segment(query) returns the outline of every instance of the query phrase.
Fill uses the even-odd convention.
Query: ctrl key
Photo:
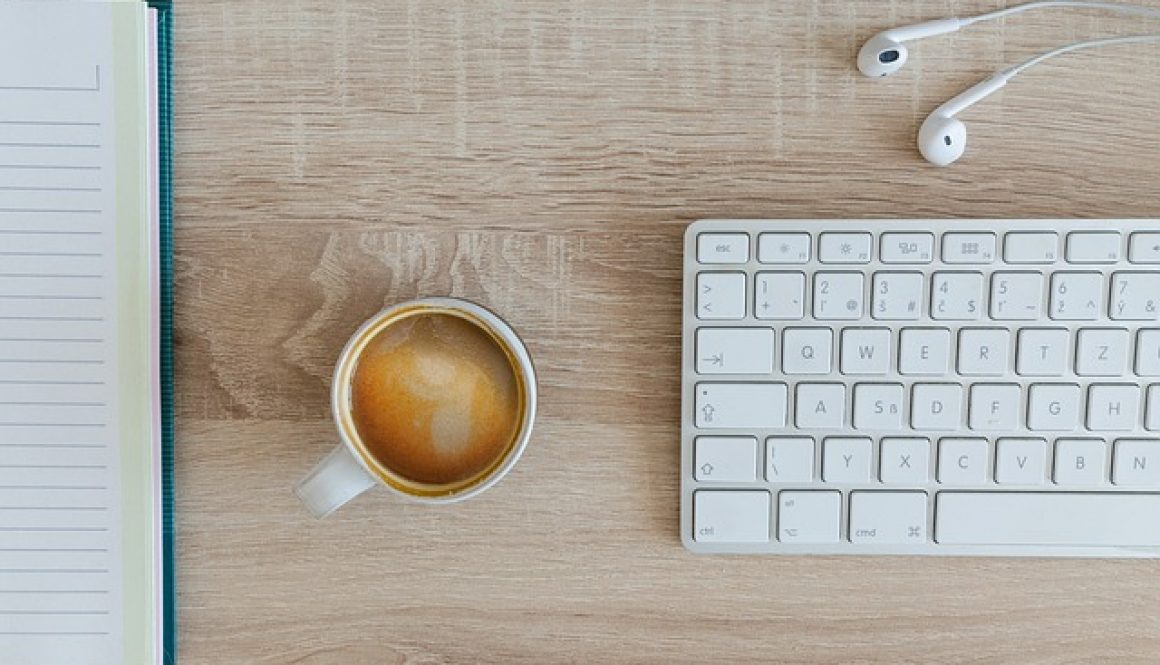
[[[770,540],[770,494],[765,491],[702,491],[693,493],[693,539],[698,542],[721,543],[764,543]]]

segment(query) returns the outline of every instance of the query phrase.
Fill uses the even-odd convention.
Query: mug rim
[[[332,377],[331,396],[331,413],[340,439],[351,454],[376,482],[409,502],[436,504],[456,503],[478,495],[496,484],[511,471],[522,455],[530,440],[537,410],[537,388],[534,364],[523,341],[511,326],[494,312],[476,303],[461,298],[440,296],[412,299],[384,307],[361,324],[346,342],[340,354]],[[424,494],[406,491],[388,480],[389,469],[373,458],[354,427],[351,411],[342,399],[350,394],[349,385],[353,379],[353,364],[357,350],[361,351],[370,340],[368,333],[400,311],[411,308],[450,311],[452,315],[465,314],[462,318],[485,329],[505,350],[523,385],[523,412],[517,433],[499,461],[466,486],[443,493]],[[353,433],[346,430],[346,419]],[[349,371],[349,377],[342,379]]]

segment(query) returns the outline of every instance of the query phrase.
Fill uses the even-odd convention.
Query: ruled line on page
[[[93,386],[105,385],[105,381],[95,380],[90,381],[70,380],[9,380],[5,379],[0,381],[0,385],[40,385],[63,386],[74,386],[78,385]]]
[[[21,364],[25,363],[36,364],[65,364],[88,365],[97,365],[104,364],[106,360],[100,359],[39,359],[17,358],[0,358],[0,363],[9,364]]]
[[[42,316],[38,315],[26,316],[10,316],[0,315],[0,320],[37,321],[57,321],[80,322],[102,322],[106,319],[100,316]]]
[[[66,616],[73,615],[92,616],[109,615],[109,610],[0,610],[0,615],[25,615]]]
[[[0,229],[0,233],[11,234],[14,236],[102,236],[102,231],[44,231],[25,229]],[[55,189],[54,191],[89,191],[89,189]],[[38,189],[34,191],[49,191],[49,189]],[[100,191],[100,189],[94,189],[91,191]],[[6,189],[1,186],[0,189]]]
[[[18,170],[22,169],[31,170],[71,170],[100,171],[103,167],[100,165],[82,165],[60,164],[0,164],[0,169],[7,169]]]
[[[65,209],[29,208],[0,208],[0,213],[26,214],[31,213],[48,213],[71,214],[99,214],[103,213],[103,209],[87,209],[83,208]]]
[[[109,488],[104,485],[0,485],[0,490],[49,490],[72,491],[91,491],[106,490]]]
[[[84,449],[103,448],[107,447],[105,444],[95,443],[75,444],[77,443],[53,443],[49,442],[39,443],[14,443],[0,442],[0,448],[36,448],[59,449]]]
[[[69,464],[0,464],[0,469],[69,469],[92,470],[103,470],[109,467],[105,464],[91,464],[87,465]],[[62,510],[69,509],[65,507],[12,507],[0,506],[0,510],[30,510],[39,509]],[[91,507],[89,508],[77,508],[80,509],[96,509],[100,507]]]
[[[46,92],[99,92],[101,89],[101,78],[100,65],[94,65],[93,69],[94,73],[94,79],[91,86],[46,85],[0,85],[0,90],[9,91]]]
[[[80,423],[58,422],[0,422],[0,427],[54,427],[52,426],[67,427],[100,428],[105,428],[107,423]]]
[[[75,552],[82,553],[86,552],[91,553],[109,552],[109,548],[105,547],[68,548],[50,547],[22,547],[8,548],[0,547],[0,552],[43,552],[48,553]]]
[[[0,273],[0,278],[18,278],[22,279],[27,278],[47,279],[56,278],[98,279],[103,278],[102,274],[74,273],[38,274],[28,273]]]
[[[109,506],[0,506],[0,511],[108,511]],[[46,467],[35,467],[38,469],[42,469]],[[10,470],[14,467],[8,467]]]
[[[0,532],[40,533],[47,532],[72,533],[93,532],[105,532],[109,531],[109,527],[46,527],[42,526],[18,527],[0,526]]]
[[[0,337],[0,342],[41,342],[52,343],[56,342],[63,343],[102,343],[106,340],[102,338],[10,338]]]
[[[102,147],[100,144],[78,144],[56,143],[32,142],[0,142],[0,148],[10,147],[17,148],[64,148],[87,149],[98,149]]]
[[[0,588],[0,593],[86,593],[96,595],[110,593],[106,588],[38,588],[38,590],[31,590],[31,588]],[[62,551],[80,551],[78,550],[59,550]],[[44,550],[34,550],[37,551],[46,551]],[[1,552],[7,550],[0,550]]]
[[[0,635],[5,636],[32,637],[60,637],[65,636],[69,637],[90,636],[107,636],[111,634],[107,631],[0,631]]]
[[[49,258],[56,257],[100,257],[104,255],[100,252],[26,252],[0,251],[0,256],[24,256]]]
[[[51,295],[29,294],[10,294],[0,293],[0,299],[17,300],[79,300],[86,301],[103,300],[105,296],[95,295]]]
[[[9,119],[5,120],[0,120],[0,125],[15,125],[38,126],[63,127],[100,127],[102,123],[94,121],[65,121],[43,120],[18,120]]]
[[[20,191],[43,192],[84,192],[88,193],[103,191],[98,187],[84,187],[62,186],[0,186],[0,191]]]
[[[0,574],[23,574],[27,573],[60,574],[105,574],[109,572],[108,568],[0,568]]]

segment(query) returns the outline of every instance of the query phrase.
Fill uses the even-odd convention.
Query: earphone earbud
[[[908,60],[907,42],[957,31],[963,27],[976,23],[998,19],[1035,9],[1054,8],[1078,8],[1101,9],[1121,14],[1155,18],[1160,18],[1160,9],[1096,0],[1035,0],[1021,4],[962,19],[954,18],[935,20],[889,29],[874,35],[860,49],[857,58],[858,69],[866,76],[877,78],[897,73]]]
[[[957,31],[964,23],[958,19],[952,18],[921,23],[887,30],[872,37],[861,47],[857,59],[857,66],[864,75],[877,78],[890,75],[900,70],[907,60],[909,54],[904,42]]]
[[[918,146],[921,154],[929,162],[938,166],[947,166],[959,159],[965,151],[966,145],[966,128],[964,123],[957,118],[931,114],[921,125],[918,135]]]
[[[965,124],[955,116],[967,108],[988,96],[1005,85],[1012,75],[1004,70],[975,85],[944,103],[933,111],[921,125],[918,135],[918,148],[923,157],[929,162],[938,166],[947,166],[958,160],[965,153],[967,137]]]

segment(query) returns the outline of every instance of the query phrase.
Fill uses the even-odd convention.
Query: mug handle
[[[377,481],[353,455],[346,445],[339,444],[313,468],[311,472],[295,487],[295,494],[315,517],[322,518],[330,514],[374,485]]]

